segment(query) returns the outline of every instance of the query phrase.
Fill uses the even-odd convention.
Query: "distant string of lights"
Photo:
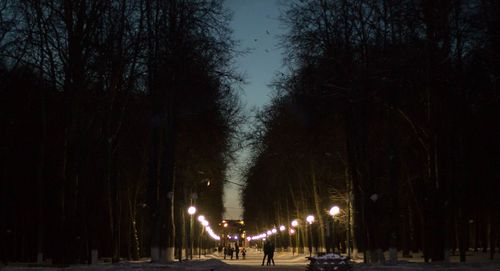
[[[199,215],[201,216],[198,216],[198,221],[201,223],[205,230],[212,239],[216,240],[220,240],[220,236],[214,233],[214,232],[210,226],[209,227],[209,223],[203,215]]]
[[[274,235],[278,233],[278,229],[275,228],[277,227],[273,227],[273,228],[262,233],[255,235],[246,237],[247,241],[261,240],[265,240],[268,237]],[[288,232],[291,236],[292,235],[296,233],[296,229],[295,228],[299,226],[299,221],[296,219],[292,221],[291,222],[289,227],[282,225],[279,228],[279,232],[285,232],[288,227]],[[338,206],[334,206],[329,210],[329,214],[334,217],[340,213],[340,209]],[[315,219],[316,218],[312,215],[308,215],[306,218],[306,222],[310,225],[314,223]]]
[[[246,237],[247,241],[260,240],[264,240],[268,237],[270,236],[278,233],[278,229],[274,228],[271,229],[266,231],[266,232],[258,234],[259,235],[250,236]],[[279,228],[280,233],[281,232],[284,232],[287,228],[283,225],[282,224]],[[292,234],[296,231],[291,232],[293,231],[289,231],[290,234]]]
[[[199,215],[197,219],[201,224],[204,228],[204,229],[212,239],[216,240],[220,240],[220,236],[214,233],[213,229],[210,227],[210,223],[206,220],[205,216],[201,215]],[[197,212],[196,207],[192,206],[190,206],[187,211],[190,216],[192,216]]]
[[[285,225],[281,225],[278,229],[275,227],[262,233],[255,235],[246,237],[246,241],[264,240],[268,237],[277,234],[279,229],[279,232],[285,232],[288,228],[288,232],[291,236],[297,232],[295,228],[299,226],[299,221],[296,219],[290,222],[291,227],[286,227]],[[203,215],[199,215],[197,219],[211,238],[218,241],[221,240],[220,235],[215,234],[212,228],[209,226],[210,224]],[[328,213],[333,216],[334,216],[340,213],[340,210],[338,206],[333,206]],[[309,224],[313,224],[316,218],[312,215],[308,215],[306,218],[306,222]],[[190,215],[194,215],[196,212],[196,208],[192,206],[187,210]],[[238,235],[233,236],[227,235],[228,239],[233,239],[237,240],[239,239]],[[227,224],[224,224],[224,227],[227,227]]]

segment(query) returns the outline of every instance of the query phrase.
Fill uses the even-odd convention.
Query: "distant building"
[[[240,246],[244,246],[246,242],[246,238],[245,225],[243,220],[223,220],[219,223],[221,235],[221,246],[226,246],[230,244],[234,245],[236,242]]]

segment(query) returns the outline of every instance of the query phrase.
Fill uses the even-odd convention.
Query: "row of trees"
[[[290,30],[282,41],[286,50],[285,61],[291,72],[275,81],[276,94],[271,104],[257,115],[256,134],[249,140],[255,148],[251,163],[246,172],[247,184],[243,191],[244,217],[248,225],[255,225],[255,231],[274,225],[288,223],[295,218],[303,219],[310,213],[315,215],[318,227],[318,247],[325,247],[326,226],[332,221],[327,211],[334,204],[341,206],[341,214],[343,238],[374,261],[380,261],[381,253],[371,253],[394,248],[409,256],[411,251],[423,251],[425,261],[446,260],[449,251],[459,250],[461,260],[465,261],[466,251],[471,247],[490,251],[491,258],[499,245],[500,203],[496,197],[499,190],[500,132],[500,54],[500,5],[497,1],[425,0],[318,0],[290,2],[282,18]]]
[[[133,1],[83,0],[62,0],[22,1],[0,0],[0,138],[0,240],[0,257],[5,261],[39,261],[49,258],[58,263],[89,262],[92,250],[117,262],[121,256],[134,259],[149,255],[155,260],[173,260],[174,248],[185,247],[186,208],[196,202],[210,221],[220,220],[223,211],[222,192],[226,168],[233,152],[231,142],[240,119],[239,104],[231,85],[240,80],[229,64],[235,52],[227,23],[230,17],[220,1],[210,0]]]

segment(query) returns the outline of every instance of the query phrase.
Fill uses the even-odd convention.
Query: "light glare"
[[[337,206],[333,206],[329,211],[330,215],[333,216],[334,216],[340,213],[340,208]]]
[[[194,206],[190,206],[188,209],[188,214],[192,215],[196,213],[196,208]]]

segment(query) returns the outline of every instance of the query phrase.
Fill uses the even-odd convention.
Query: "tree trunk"
[[[313,160],[311,158],[310,162],[311,182],[313,193],[314,204],[316,213],[318,220],[319,233],[317,247],[321,249],[321,253],[325,247],[325,226],[323,216],[323,211],[321,208],[321,201],[318,193],[318,189],[316,175],[316,170],[315,165]]]
[[[44,193],[44,184],[45,162],[46,137],[47,133],[47,124],[46,101],[46,88],[43,84],[40,89],[41,93],[40,108],[41,133],[39,151],[39,158],[37,172],[37,200],[38,204],[37,209],[38,209],[37,216],[37,263],[42,265],[43,261],[44,239],[45,232],[44,231],[45,222],[44,217]]]

